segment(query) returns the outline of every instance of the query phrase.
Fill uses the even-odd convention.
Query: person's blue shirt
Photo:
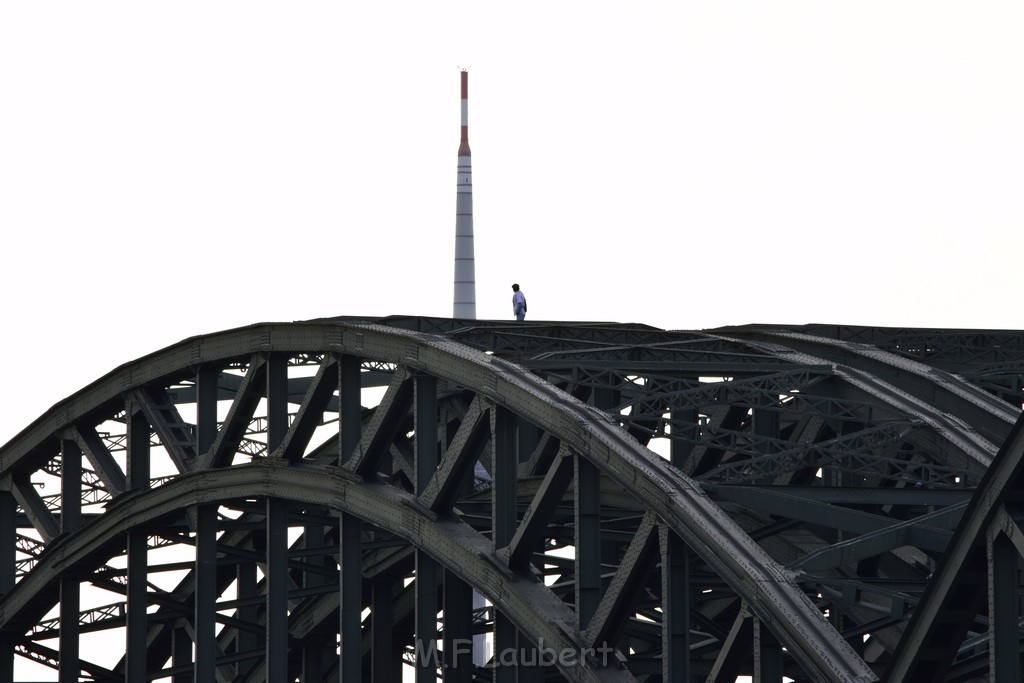
[[[518,286],[513,286],[513,311],[517,321],[521,321],[524,320],[527,309],[525,295],[518,288]]]

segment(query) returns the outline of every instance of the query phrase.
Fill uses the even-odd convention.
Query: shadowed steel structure
[[[124,365],[56,405],[0,449],[0,683],[49,668],[57,681],[400,681],[405,671],[420,681],[732,681],[742,674],[763,681],[947,681],[1020,680],[1020,572],[1024,434],[1018,420],[1024,398],[1024,332],[820,327],[749,326],[697,332],[608,323],[519,323],[391,316],[264,324],[197,337]],[[484,634],[487,652],[474,652],[474,637]]]

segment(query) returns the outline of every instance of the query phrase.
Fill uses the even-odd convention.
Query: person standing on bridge
[[[513,296],[512,300],[513,304],[513,310],[517,321],[524,321],[527,310],[525,295],[521,292],[518,284],[512,284]]]

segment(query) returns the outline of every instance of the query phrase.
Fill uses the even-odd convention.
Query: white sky
[[[122,363],[194,335],[257,322],[339,315],[451,315],[460,67],[470,67],[470,140],[473,151],[478,317],[511,319],[511,281],[522,283],[532,319],[609,320],[690,329],[758,322],[1024,328],[1024,307],[1017,304],[1024,198],[1024,6],[1019,2],[829,2],[541,3],[133,2],[0,2],[0,225],[3,231],[0,444],[54,403]]]

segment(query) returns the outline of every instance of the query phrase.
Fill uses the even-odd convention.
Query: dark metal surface
[[[0,655],[0,683],[16,680],[27,667],[52,668],[52,680],[396,680],[412,665],[418,680],[502,680],[516,663],[522,680],[731,680],[739,675],[803,681],[954,680],[1018,675],[1023,440],[1017,420],[1024,397],[1024,334],[1008,331],[892,330],[831,326],[730,328],[705,332],[671,332],[640,325],[596,323],[520,323],[393,317],[258,325],[194,338],[125,365],[56,405],[0,449]]]

